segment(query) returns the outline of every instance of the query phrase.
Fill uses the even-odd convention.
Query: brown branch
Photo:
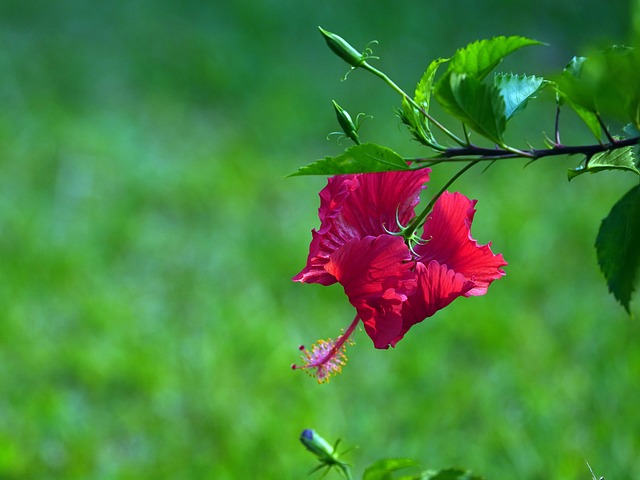
[[[640,144],[640,137],[626,138],[628,139],[618,140],[613,139],[608,143],[602,143],[587,145],[580,145],[570,146],[558,144],[550,148],[540,149],[534,149],[522,150],[523,154],[519,154],[511,150],[507,150],[502,148],[487,148],[470,145],[462,147],[456,147],[448,148],[437,157],[412,159],[412,162],[431,165],[441,163],[450,162],[473,161],[488,161],[517,158],[525,158],[529,160],[536,160],[544,157],[581,154],[589,158],[598,153],[610,151],[635,145]]]

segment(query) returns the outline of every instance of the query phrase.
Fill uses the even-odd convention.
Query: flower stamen
[[[315,377],[318,383],[327,383],[331,376],[341,373],[342,367],[346,365],[347,358],[345,352],[347,343],[350,345],[354,344],[350,337],[359,321],[357,314],[354,320],[345,333],[335,339],[319,340],[313,344],[309,350],[302,346],[298,347],[302,354],[302,365],[293,364],[291,368],[295,370],[302,369],[306,371],[310,376]]]

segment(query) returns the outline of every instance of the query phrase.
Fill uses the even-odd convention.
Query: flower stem
[[[353,478],[349,466],[345,464],[341,464],[341,471],[345,474],[345,478],[348,480],[353,480]]]
[[[434,125],[459,145],[464,147],[467,143],[461,139],[456,135],[435,119],[419,105],[415,101],[384,73],[366,62],[364,62],[361,67],[370,72],[384,81],[394,90],[407,100],[411,105],[417,109]],[[432,145],[433,148],[440,149],[438,145]]]
[[[429,202],[419,215],[415,217],[404,233],[405,238],[412,238],[419,227],[423,224],[425,219],[432,210],[435,203],[442,194],[463,174],[478,163],[481,161],[479,160],[473,160],[454,175]]]

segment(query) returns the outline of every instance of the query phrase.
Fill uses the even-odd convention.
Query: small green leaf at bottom
[[[366,469],[363,475],[363,480],[393,480],[393,473],[399,470],[412,467],[416,467],[418,464],[415,460],[406,458],[391,458],[389,459],[383,459],[375,462]]]
[[[431,472],[422,475],[422,480],[482,480],[482,477],[473,474],[469,471],[463,469],[457,468],[445,468],[447,469],[440,470],[436,472]]]
[[[605,170],[628,170],[640,176],[640,172],[636,166],[635,155],[632,147],[618,148],[620,149],[606,151],[593,155],[586,164],[573,169],[569,169],[568,174],[568,179],[570,180],[584,173],[596,173]]]
[[[389,148],[370,143],[366,143],[347,148],[343,153],[335,157],[326,157],[301,168],[288,176],[313,175],[327,175],[405,170],[409,169],[407,162],[398,154]]]
[[[609,289],[616,299],[630,315],[629,306],[640,259],[640,185],[633,188],[614,205],[609,214],[602,222],[595,244],[597,253],[598,262],[607,282]]]

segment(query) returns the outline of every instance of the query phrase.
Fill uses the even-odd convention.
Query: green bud
[[[325,461],[328,459],[335,461],[334,452],[334,448],[323,438],[313,430],[309,429],[305,429],[300,436],[300,440],[306,448],[320,459]]]
[[[301,434],[300,439],[304,446],[317,457],[319,463],[312,471],[317,471],[324,468],[328,470],[335,468],[348,480],[352,480],[350,469],[348,464],[340,460],[337,450],[339,439],[333,447],[313,430],[309,429],[305,429]]]
[[[322,28],[323,27],[318,27],[327,44],[331,50],[350,65],[355,68],[362,66],[368,57],[366,53],[360,53],[341,37]]]
[[[348,112],[345,110],[334,101],[332,101],[336,114],[337,119],[339,124],[343,130],[344,134],[353,141],[357,145],[361,144],[357,133],[357,126],[356,126]]]

